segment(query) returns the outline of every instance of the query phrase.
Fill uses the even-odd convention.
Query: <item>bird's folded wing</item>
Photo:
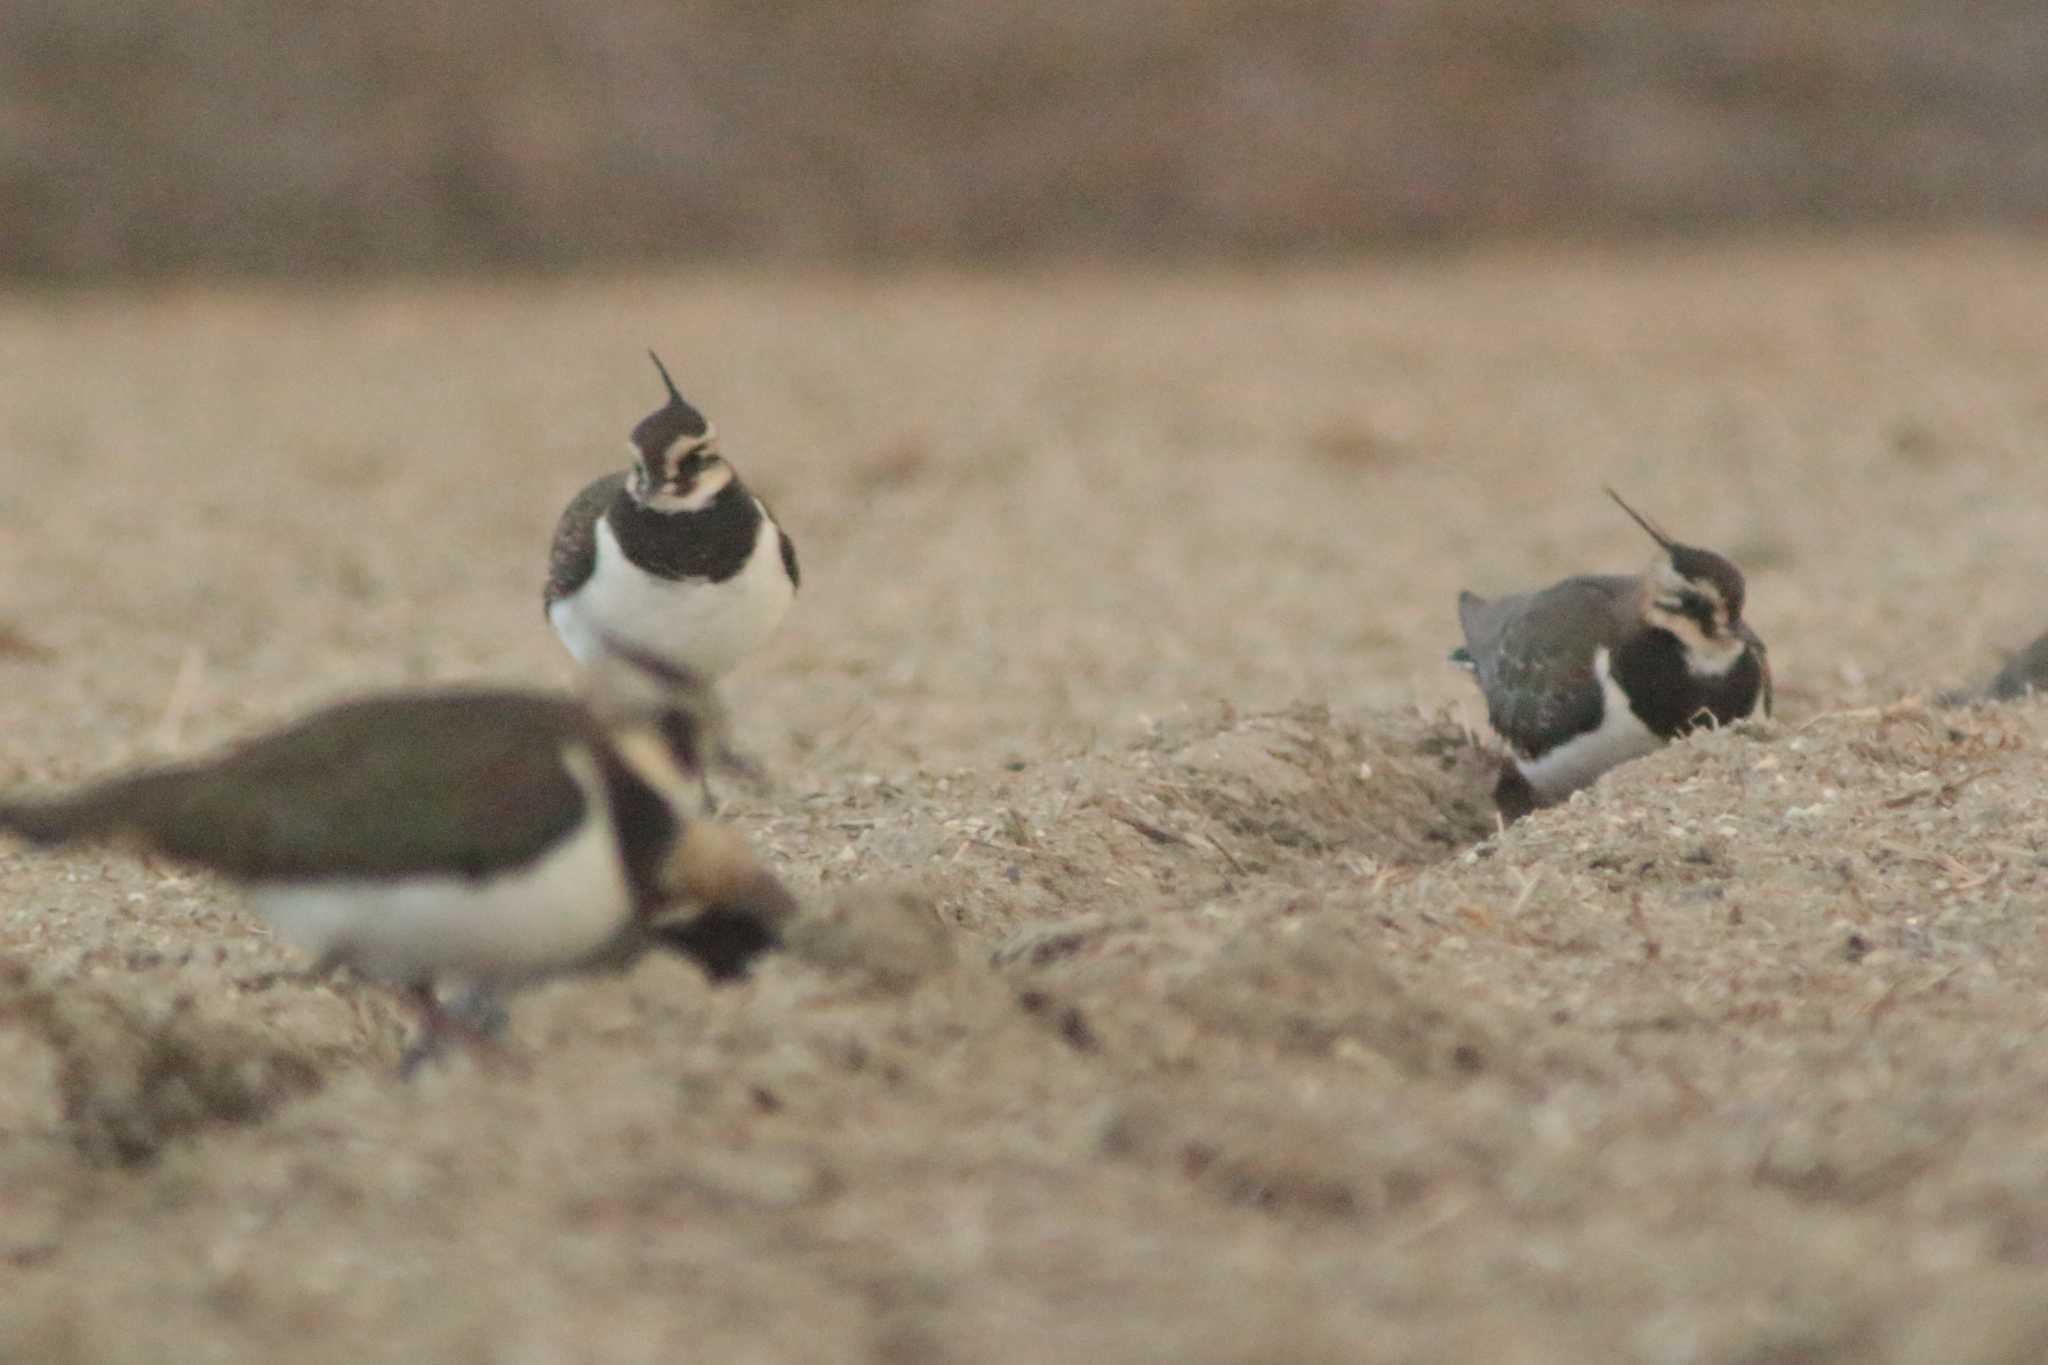
[[[1467,643],[1495,729],[1526,756],[1536,756],[1598,724],[1602,714],[1601,685],[1592,668],[1595,651],[1614,636],[1640,580],[1619,576],[1574,577],[1539,592],[1461,604]]]
[[[627,482],[627,471],[620,471],[589,483],[567,506],[558,522],[550,554],[549,572],[543,603],[550,606],[558,599],[574,592],[587,582],[594,570],[596,558],[596,525]]]
[[[582,712],[566,700],[515,694],[443,695],[349,703],[255,742],[212,764],[128,779],[134,816],[119,823],[162,852],[253,881],[296,879],[373,879],[436,874],[481,878],[525,864],[546,850],[582,818],[587,798],[562,761],[565,746],[589,741]]]

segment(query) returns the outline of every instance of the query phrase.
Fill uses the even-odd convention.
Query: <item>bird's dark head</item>
[[[663,920],[650,925],[647,932],[655,943],[693,959],[712,981],[733,981],[745,977],[757,957],[783,947],[782,922],[795,911],[793,899],[787,908],[780,905],[714,903],[686,920]]]
[[[702,510],[732,481],[732,472],[719,452],[716,433],[704,416],[682,397],[659,358],[650,353],[668,391],[668,402],[635,425],[631,439],[638,458],[629,476],[629,493],[636,501],[656,511],[675,512]]]
[[[785,932],[801,912],[801,905],[783,882],[758,858],[738,831],[713,820],[698,820],[688,824],[672,848],[663,869],[663,888],[670,904],[699,906],[696,931],[672,929],[664,933],[671,945],[696,957],[715,978],[735,976],[756,953],[782,945]]]
[[[1693,673],[1723,675],[1749,648],[1750,635],[1742,619],[1745,602],[1744,576],[1730,560],[1715,552],[1678,543],[1627,504],[1610,487],[1609,496],[1657,542],[1662,552],[1646,577],[1645,618],[1651,625],[1669,632],[1683,644]]]

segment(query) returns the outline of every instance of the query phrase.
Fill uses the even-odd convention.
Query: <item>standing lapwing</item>
[[[419,1011],[427,1051],[443,1031],[476,1038],[475,1026],[441,1006],[436,987],[457,982],[487,995],[553,974],[627,962],[649,947],[668,946],[696,958],[715,979],[739,974],[753,955],[776,943],[795,901],[730,829],[693,817],[690,803],[719,720],[706,684],[622,646],[593,669],[588,697],[481,688],[390,693],[338,704],[212,758],[113,777],[63,796],[0,800],[0,826],[45,846],[83,839],[109,839],[211,870],[245,886],[252,909],[326,971],[339,966],[399,989]],[[693,907],[695,918],[660,918]]]
[[[573,656],[588,665],[615,641],[715,681],[770,638],[794,600],[800,577],[794,545],[759,498],[750,492],[720,452],[714,428],[679,393],[657,355],[653,357],[668,392],[668,402],[633,427],[634,464],[587,485],[563,511],[553,541],[544,598],[547,617]]]
[[[1466,643],[1450,657],[1475,674],[1488,707],[1489,721],[1513,751],[1501,771],[1494,798],[1509,821],[1536,807],[1558,801],[1614,767],[1702,724],[1726,724],[1771,707],[1771,679],[1764,643],[1742,620],[1746,591],[1741,571],[1718,553],[1676,543],[1609,489],[1609,495],[1657,542],[1663,554],[1641,576],[1574,576],[1543,590],[1486,600],[1466,591],[1459,596],[1459,614]]]

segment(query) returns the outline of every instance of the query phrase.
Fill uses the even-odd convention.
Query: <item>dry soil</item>
[[[661,394],[642,348],[655,345],[799,540],[806,586],[781,638],[727,687],[744,738],[774,779],[727,810],[808,902],[793,951],[725,990],[673,959],[520,997],[511,1032],[530,1075],[455,1062],[400,1082],[404,1017],[372,987],[311,980],[213,878],[107,851],[0,848],[0,1359],[43,1362],[2030,1361],[2048,1358],[2047,705],[1933,706],[2048,625],[2047,246],[2022,240],[1948,239],[1488,253],[1282,269],[862,277],[717,274],[305,291],[208,287],[0,298],[0,787],[38,786],[206,748],[361,689],[476,679],[571,684],[537,597],[551,519]],[[1751,621],[1773,646],[1781,714],[1675,746],[1502,833],[1485,807],[1490,747],[1469,681],[1446,665],[1455,596],[1646,563],[1650,548],[1601,485],[1750,571]]]

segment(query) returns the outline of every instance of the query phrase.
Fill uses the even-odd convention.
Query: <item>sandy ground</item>
[[[806,589],[779,642],[732,679],[728,699],[775,785],[728,808],[810,903],[800,951],[721,991],[674,959],[521,997],[513,1015],[526,1078],[460,1061],[400,1083],[404,1019],[372,988],[277,976],[301,964],[211,879],[107,852],[0,849],[0,1359],[30,1361],[2034,1361],[2048,1357],[2047,815],[2048,704],[1937,711],[1924,702],[2048,627],[2048,375],[2041,324],[2048,245],[1947,240],[1483,255],[1288,270],[867,279],[710,275],[294,293],[198,287],[0,301],[0,786],[47,784],[213,745],[356,690],[457,679],[572,681],[537,598],[552,517],[660,394],[641,348],[654,344],[798,537]],[[1752,622],[1773,646],[1781,716],[1671,748],[1501,835],[1491,829],[1477,698],[1448,666],[1454,596],[1645,564],[1648,545],[1600,485],[1749,569]]]

